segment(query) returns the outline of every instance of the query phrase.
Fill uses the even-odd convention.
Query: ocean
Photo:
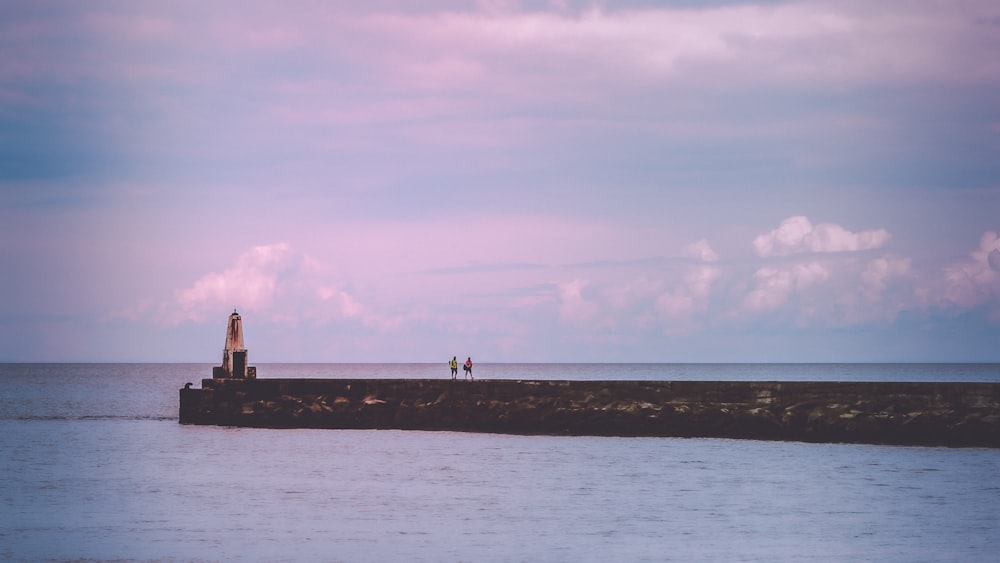
[[[211,376],[211,364],[0,364],[0,560],[300,561],[1000,561],[1000,450],[770,442],[710,439],[521,436],[464,433],[369,430],[279,430],[178,425],[178,389]],[[1000,381],[1000,364],[477,364],[476,379],[805,380],[842,381]],[[258,377],[450,377],[445,361],[438,364],[258,364]]]

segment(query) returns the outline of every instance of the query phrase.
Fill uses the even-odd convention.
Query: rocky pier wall
[[[743,439],[1000,448],[1000,383],[815,382],[649,381],[573,381],[360,379],[204,379],[201,389],[188,387],[180,390],[180,423],[189,424],[279,428],[378,429],[436,430],[520,434],[737,438]]]

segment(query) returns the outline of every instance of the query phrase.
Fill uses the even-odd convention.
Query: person
[[[453,356],[452,360],[449,361],[449,365],[451,370],[451,376],[452,380],[457,379],[457,371],[458,367],[457,356]]]
[[[464,365],[464,369],[466,378],[474,380],[474,378],[472,375],[472,366],[473,364],[471,358],[472,357],[468,357]]]

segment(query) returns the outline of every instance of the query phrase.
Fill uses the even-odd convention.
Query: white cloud
[[[259,311],[268,307],[275,298],[278,274],[290,266],[291,252],[289,245],[284,243],[254,247],[237,258],[236,265],[221,272],[214,272],[207,274],[195,282],[191,287],[175,291],[175,303],[178,309],[178,320],[188,319],[201,321],[209,311],[215,311],[222,307],[236,307],[252,311]]]
[[[884,256],[870,261],[861,275],[864,286],[864,293],[872,302],[882,296],[893,279],[905,276],[910,273],[911,262],[910,258],[903,258],[892,256]]]
[[[345,317],[352,317],[360,315],[364,309],[362,305],[349,294],[333,286],[324,286],[317,288],[316,293],[321,300],[334,302],[338,307],[340,314]]]
[[[158,316],[160,321],[171,325],[187,320],[199,322],[214,318],[224,311],[234,308],[267,316],[277,324],[294,325],[302,321],[321,324],[344,318],[361,318],[365,323],[378,324],[378,319],[370,318],[362,304],[332,280],[331,268],[315,258],[297,251],[286,242],[253,247],[235,258],[235,264],[221,271],[207,273],[195,281],[191,286],[174,291],[173,299],[154,308],[145,303],[131,315],[150,313]]]
[[[637,305],[651,300],[663,289],[663,280],[641,275],[635,280],[613,285],[604,291],[609,311],[615,315],[626,315],[632,313]]]
[[[894,77],[932,74],[955,76],[949,61],[970,44],[995,44],[987,26],[975,26],[976,17],[988,20],[997,13],[985,3],[972,3],[957,11],[942,3],[921,3],[911,6],[873,7],[868,3],[796,2],[765,6],[743,5],[686,9],[613,9],[586,7],[573,13],[563,10],[545,11],[508,9],[405,15],[381,15],[361,20],[368,33],[390,44],[405,44],[408,52],[420,55],[400,62],[399,48],[392,50],[402,76],[438,85],[465,78],[496,79],[499,84],[534,74],[537,80],[547,75],[545,61],[567,72],[591,79],[609,76],[649,79],[680,76],[697,79],[714,74],[741,81],[807,80],[842,85],[855,81],[884,81]],[[977,77],[997,78],[995,65],[973,59],[968,70]],[[865,48],[877,41],[880,49]],[[466,69],[457,75],[451,68]]]
[[[754,288],[744,299],[744,306],[751,311],[760,312],[774,309],[786,303],[793,292],[801,291],[827,279],[830,275],[829,271],[817,262],[796,265],[790,268],[781,269],[766,267],[758,269],[754,275]]]
[[[881,247],[889,240],[890,234],[884,229],[869,230],[856,233],[851,232],[836,224],[826,223],[813,225],[806,216],[795,216],[785,219],[777,228],[769,233],[760,235],[754,239],[753,245],[758,255],[763,257],[788,255],[807,252],[825,253],[846,252],[872,249]]]
[[[963,308],[971,308],[986,305],[1000,312],[1000,237],[995,231],[987,231],[982,236],[978,248],[969,254],[969,260],[955,263],[945,268],[943,302]]]
[[[702,239],[685,247],[685,255],[706,262],[715,262],[719,260],[719,256],[714,251],[706,239]]]
[[[654,304],[654,308],[666,318],[674,320],[685,320],[695,313],[707,309],[713,284],[719,278],[720,269],[714,266],[700,265],[688,270],[685,274],[681,285],[659,295]]]
[[[705,299],[709,297],[712,285],[720,275],[720,269],[716,267],[703,265],[692,269],[684,276],[688,291],[694,296],[701,299]]]
[[[701,322],[699,316],[709,308],[715,284],[724,270],[711,262],[719,258],[703,239],[687,247],[684,254],[699,259],[697,263],[671,262],[666,265],[646,266],[632,272],[636,275],[629,279],[621,279],[618,268],[593,270],[587,270],[587,277],[580,271],[567,281],[555,284],[554,298],[558,304],[560,321],[590,331],[598,330],[616,332],[656,326],[675,331],[688,331]],[[537,301],[534,306],[545,307],[545,301]]]
[[[686,246],[683,255],[699,260],[702,264],[690,266],[684,269],[681,283],[668,284],[671,286],[668,290],[660,292],[653,304],[653,309],[665,319],[672,322],[686,322],[691,320],[692,315],[707,308],[713,284],[719,278],[721,271],[718,267],[708,265],[720,259],[705,238]]]
[[[568,282],[558,284],[558,289],[560,300],[560,307],[559,312],[561,320],[573,324],[586,324],[593,320],[598,311],[598,304],[584,297],[583,290],[589,285],[589,281],[578,278]]]

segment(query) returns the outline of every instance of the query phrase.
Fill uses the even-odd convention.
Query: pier
[[[214,366],[212,379],[203,379],[200,389],[188,384],[180,390],[180,424],[275,428],[382,429],[581,436],[689,437],[967,447],[1000,447],[1000,383],[664,381],[473,380],[436,379],[257,379],[256,367],[248,365],[241,317],[236,310],[229,316],[221,366]]]
[[[1000,383],[654,381],[442,380],[416,379],[286,379],[204,378],[201,389],[189,387],[180,390],[180,423],[189,424],[274,428],[383,429],[558,435],[689,437],[963,447],[1000,447]]]

